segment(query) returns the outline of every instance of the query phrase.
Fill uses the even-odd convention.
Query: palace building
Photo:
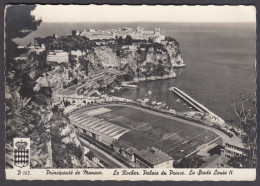
[[[84,36],[90,39],[90,40],[107,39],[115,39],[119,37],[126,38],[127,35],[131,36],[133,39],[142,40],[147,40],[151,38],[152,39],[156,42],[160,42],[165,39],[165,36],[162,35],[160,31],[160,28],[155,28],[154,30],[146,31],[145,31],[143,27],[138,26],[136,29],[130,28],[124,27],[126,28],[112,29],[100,30],[92,29],[80,31],[74,30],[72,31],[72,35],[83,36]]]

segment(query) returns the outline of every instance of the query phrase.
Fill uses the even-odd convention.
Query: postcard
[[[5,134],[6,179],[13,180],[120,180],[203,181],[207,180],[222,181],[255,181],[256,175],[256,11],[254,6],[216,6],[132,5],[37,5],[7,5],[5,10]]]

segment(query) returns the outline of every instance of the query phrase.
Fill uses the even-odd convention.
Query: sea
[[[167,104],[169,108],[182,112],[185,103],[179,101],[178,97],[168,90],[172,86],[178,87],[193,98],[216,114],[226,120],[230,119],[235,116],[232,106],[232,99],[238,98],[240,94],[244,94],[250,97],[256,97],[256,72],[255,68],[256,62],[256,23],[154,23],[150,22],[126,23],[48,23],[43,22],[36,30],[26,37],[15,41],[21,45],[25,45],[33,41],[33,37],[45,37],[53,34],[60,35],[64,35],[71,34],[71,30],[82,30],[92,28],[101,29],[125,27],[133,27],[142,26],[146,30],[151,30],[155,27],[160,27],[162,34],[173,37],[179,42],[182,57],[187,67],[175,70],[177,75],[175,79],[152,81],[140,83],[136,89],[125,89],[118,93],[119,96],[136,100],[148,97],[151,101],[161,102]],[[149,90],[151,94],[148,94]]]

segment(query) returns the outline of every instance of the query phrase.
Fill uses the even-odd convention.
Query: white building
[[[14,59],[17,61],[20,61],[18,60],[24,61],[28,60],[28,58],[32,52],[36,52],[34,53],[39,54],[41,52],[45,51],[45,49],[46,49],[44,44],[43,44],[40,46],[37,45],[37,44],[33,46],[18,46],[19,49],[28,49],[28,52],[24,54],[22,54]]]
[[[160,42],[166,38],[160,33],[160,28],[155,28],[154,30],[148,31],[144,31],[144,28],[143,28],[139,26],[135,29],[131,28],[124,27],[126,28],[112,29],[102,30],[88,29],[90,30],[77,31],[72,31],[72,35],[84,36],[90,39],[90,40],[99,39],[114,39],[117,37],[127,38],[126,37],[127,35],[131,36],[134,39],[139,39],[143,40],[143,39],[147,40],[150,38],[154,39],[157,41],[155,42]]]
[[[154,37],[153,38],[153,42],[157,43],[161,43],[164,39],[165,41],[165,36],[161,35],[158,36]]]
[[[68,63],[69,59],[68,54],[68,52],[64,52],[63,50],[54,50],[53,52],[49,52],[47,56],[47,61],[50,62],[64,63]]]
[[[245,155],[246,151],[246,150],[243,144],[237,144],[235,145],[228,142],[225,143],[225,148],[222,153],[223,156],[227,158],[236,157]]]

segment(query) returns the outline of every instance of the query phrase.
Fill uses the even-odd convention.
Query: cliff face
[[[123,70],[133,70],[135,76],[142,77],[146,77],[158,75],[169,75],[174,73],[173,68],[183,65],[183,60],[180,54],[179,45],[172,41],[166,41],[162,44],[156,43],[146,43],[138,45],[109,46],[105,46],[95,47],[91,53],[88,53],[88,59],[93,65],[98,63],[105,67],[117,67]]]
[[[34,91],[39,91],[40,89],[40,87],[48,87],[48,86],[52,87],[52,91],[61,90],[65,87],[70,86],[74,84],[73,82],[76,78],[78,80],[76,81],[81,81],[82,79],[86,77],[86,72],[80,68],[78,67],[73,68],[69,68],[63,65],[59,65],[61,66],[56,66],[50,71],[45,73],[40,77],[36,80],[36,84],[34,88]]]
[[[51,139],[50,143],[40,142],[36,142],[42,140],[40,137],[36,137],[36,140],[32,141],[31,147],[32,145],[31,158],[32,162],[31,164],[32,168],[39,167],[70,168],[76,168],[89,167],[90,165],[86,161],[83,154],[84,150],[76,134],[74,127],[70,124],[69,120],[65,118],[64,114],[53,114],[49,122],[51,127],[50,132],[51,130]],[[49,161],[50,155],[52,158],[51,162],[52,166],[50,166],[50,159]],[[50,148],[47,148],[49,144]]]

